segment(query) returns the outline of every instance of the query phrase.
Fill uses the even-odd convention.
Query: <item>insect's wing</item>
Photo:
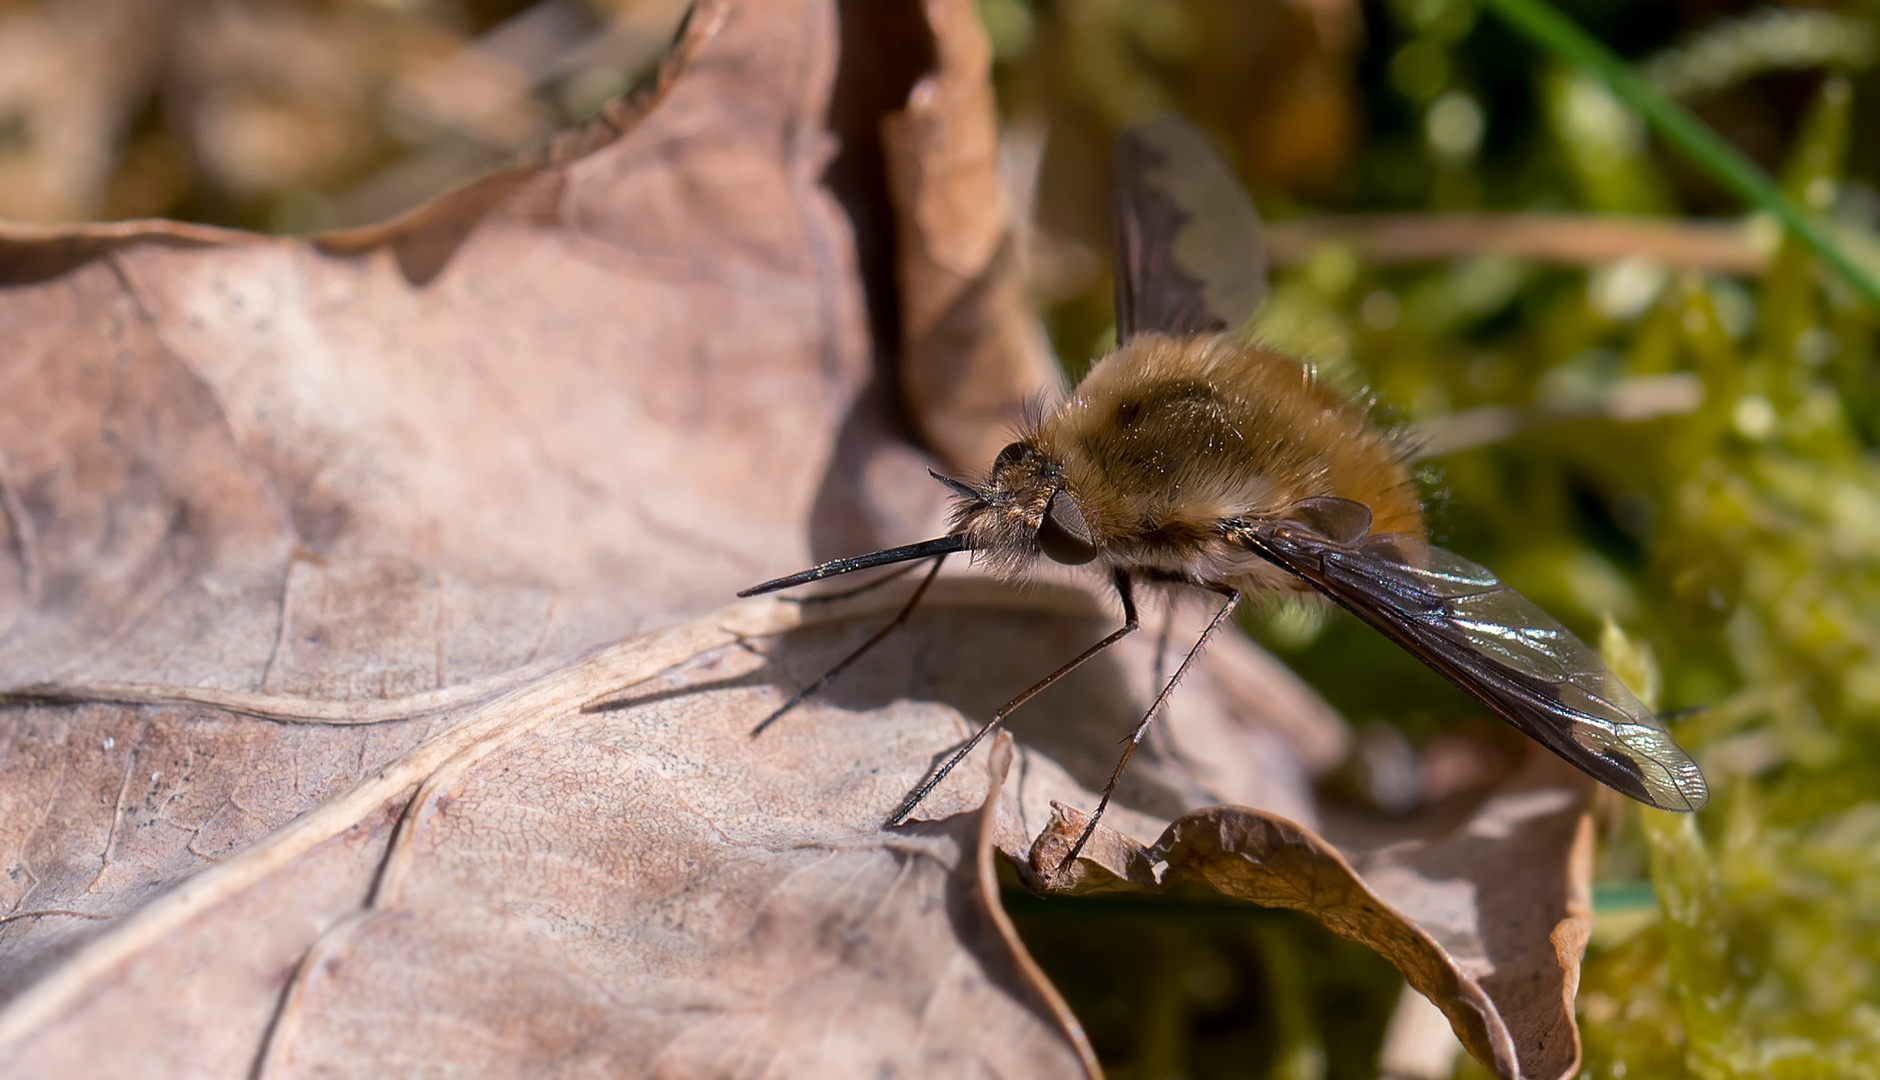
[[[1300,577],[1423,660],[1533,738],[1597,780],[1641,802],[1671,811],[1694,811],[1706,804],[1709,790],[1698,766],[1674,741],[1664,724],[1605,667],[1595,652],[1554,619],[1478,565],[1413,538],[1380,534],[1348,546],[1287,523],[1246,525],[1242,537],[1259,554]]]
[[[1120,343],[1141,332],[1161,332],[1173,335],[1236,329],[1252,315],[1267,291],[1266,268],[1260,219],[1240,183],[1199,128],[1172,114],[1122,132],[1115,146],[1113,208],[1116,268],[1117,337]]]

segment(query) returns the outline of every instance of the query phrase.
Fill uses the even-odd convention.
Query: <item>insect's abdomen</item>
[[[1373,511],[1374,531],[1422,534],[1421,511],[1398,443],[1354,405],[1313,378],[1308,367],[1295,359],[1218,334],[1181,338],[1142,334],[1097,364],[1065,405],[1039,427],[1037,446],[1064,465],[1064,479],[1106,545],[1121,552],[1169,549],[1183,561],[1204,557],[1217,542],[1221,520],[1273,518],[1302,497],[1334,495],[1363,503]]]

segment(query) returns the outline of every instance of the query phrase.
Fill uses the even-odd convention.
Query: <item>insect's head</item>
[[[983,558],[996,573],[1017,573],[1041,556],[1065,565],[1081,565],[1095,560],[1102,548],[1075,495],[1064,484],[1061,465],[1025,439],[1008,445],[998,454],[983,485],[976,486],[934,474],[960,497],[954,509],[954,534],[966,536],[969,548]]]

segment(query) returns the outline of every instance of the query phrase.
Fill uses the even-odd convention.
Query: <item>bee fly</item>
[[[1105,570],[1121,602],[1125,623],[1000,709],[895,809],[887,824],[897,824],[990,732],[1031,698],[1137,628],[1136,587],[1197,587],[1220,595],[1223,604],[1137,725],[1066,867],[1089,839],[1131,754],[1172,689],[1244,595],[1260,591],[1320,593],[1396,642],[1510,723],[1595,779],[1640,802],[1666,810],[1694,811],[1708,800],[1706,780],[1661,722],[1566,628],[1482,567],[1427,543],[1402,444],[1358,407],[1318,381],[1309,365],[1231,336],[1265,296],[1260,220],[1237,181],[1198,128],[1169,116],[1126,132],[1116,144],[1114,203],[1118,346],[1094,365],[1069,398],[997,455],[986,475],[973,483],[935,474],[956,496],[951,529],[942,538],[827,563],[744,591],[747,597],[876,566],[932,559],[926,577],[889,625],[756,727],[757,734],[905,622],[950,553],[968,552],[1001,578],[1018,578],[1040,558]]]

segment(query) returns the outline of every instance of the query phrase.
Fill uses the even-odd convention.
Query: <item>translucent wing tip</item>
[[[1672,783],[1683,801],[1683,805],[1667,806],[1659,804],[1663,809],[1679,812],[1694,812],[1703,808],[1708,803],[1710,796],[1707,782],[1695,762],[1686,757],[1681,764],[1686,767],[1674,771]]]

